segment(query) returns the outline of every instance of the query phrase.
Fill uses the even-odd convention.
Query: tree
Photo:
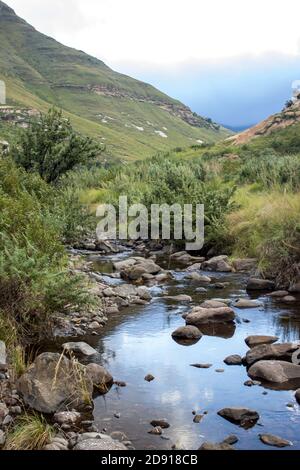
[[[76,166],[86,164],[101,153],[102,148],[90,138],[82,136],[75,132],[69,120],[63,117],[62,111],[53,108],[49,110],[47,114],[43,114],[39,119],[31,121],[28,129],[21,132],[19,140],[12,150],[12,155],[17,164],[25,168],[26,171],[38,172],[43,179],[48,183],[54,183],[64,174],[71,170]]]

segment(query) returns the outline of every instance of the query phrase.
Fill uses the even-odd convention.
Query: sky
[[[67,45],[84,51],[102,60],[113,69],[150,83],[188,105],[195,111],[220,123],[236,127],[251,125],[280,110],[291,95],[291,82],[300,78],[300,4],[299,0],[168,0],[4,0],[22,17],[40,31]]]

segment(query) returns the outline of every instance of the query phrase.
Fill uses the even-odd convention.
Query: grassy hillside
[[[14,13],[7,5],[0,1],[0,79],[6,81],[8,104],[35,108],[44,111],[51,105],[61,107],[68,115],[79,131],[99,139],[106,145],[107,153],[127,160],[146,157],[158,150],[166,150],[180,146],[189,146],[198,141],[215,142],[229,135],[228,131],[193,113],[181,103],[171,98],[149,85],[113,71],[101,61],[82,52],[63,46],[53,39],[41,34]]]

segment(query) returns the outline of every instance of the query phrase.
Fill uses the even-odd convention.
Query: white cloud
[[[184,61],[199,60],[213,60],[247,54],[256,55],[268,52],[274,52],[294,55],[299,53],[300,36],[299,32],[300,2],[296,0],[275,1],[271,0],[244,2],[239,0],[152,0],[64,0],[6,0],[13,9],[38,29],[69,45],[86,51],[115,66],[125,61],[146,63],[156,65],[174,65]]]

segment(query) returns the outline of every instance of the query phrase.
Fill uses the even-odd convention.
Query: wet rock
[[[289,295],[288,291],[282,290],[278,290],[280,291],[275,291],[269,294],[266,294],[270,297],[275,298],[280,298],[285,297]]]
[[[207,441],[208,442],[204,442],[199,449],[201,451],[231,451],[235,450],[232,446],[226,443],[214,443]]]
[[[152,420],[150,424],[154,427],[159,427],[163,429],[167,429],[171,426],[170,425],[167,421],[168,420],[163,419],[160,419],[156,420]]]
[[[238,299],[238,300],[234,302],[233,306],[240,309],[249,308],[256,308],[262,306],[262,303],[260,302],[248,299]]]
[[[249,366],[260,360],[274,360],[276,359],[286,361],[284,360],[291,361],[292,354],[299,349],[299,343],[285,343],[283,344],[264,344],[256,346],[249,350],[246,355],[246,362],[248,366]]]
[[[276,342],[279,338],[275,336],[259,335],[251,335],[253,336],[248,336],[245,340],[245,342],[249,348],[252,348],[259,345],[268,344],[272,344]]]
[[[148,434],[157,435],[161,435],[162,433],[163,432],[161,427],[155,427],[149,431],[148,430]]]
[[[220,308],[229,306],[227,304],[220,301],[214,300],[207,300],[200,304],[201,309],[202,308]]]
[[[214,257],[209,260],[204,262],[202,265],[202,269],[210,271],[223,272],[231,272],[233,268],[229,265],[228,260],[228,256],[222,255],[220,256]]]
[[[2,341],[0,341],[0,372],[6,372],[7,370],[7,361],[6,350],[6,346],[4,342]]]
[[[207,276],[199,274],[198,272],[190,272],[186,277],[191,280],[203,283],[209,283],[211,282],[211,278]]]
[[[151,382],[155,380],[155,377],[153,375],[150,374],[146,375],[146,376],[144,380],[150,383]]]
[[[197,415],[197,413],[194,417],[193,422],[197,424],[199,424],[202,420],[204,416],[205,415]]]
[[[259,419],[259,414],[255,411],[245,408],[236,408],[225,408],[219,411],[218,415],[231,422],[234,424],[237,424],[246,429],[248,429],[252,427],[256,424]]]
[[[118,388],[119,387],[123,388],[127,386],[126,382],[122,381],[114,381],[114,386],[115,384]]]
[[[187,315],[186,320],[187,325],[193,325],[195,326],[203,324],[216,323],[220,323],[233,322],[235,318],[235,314],[233,310],[229,307],[213,308],[206,308],[196,307]]]
[[[105,435],[106,438],[94,439],[88,439],[82,440],[76,444],[73,450],[78,451],[103,451],[107,450],[112,451],[128,451],[127,447],[122,443],[112,439]]]
[[[85,376],[84,368],[79,369],[78,364],[75,369],[73,362],[61,355],[52,353],[43,353],[37,357],[33,363],[17,382],[16,386],[18,391],[22,396],[25,404],[39,412],[50,414],[60,411],[68,410],[70,406],[74,409],[82,408],[87,404],[87,400],[91,400],[93,389],[93,385],[91,379]]]
[[[239,441],[238,437],[235,435],[230,435],[222,441],[222,443],[229,444],[229,445],[233,445]]]
[[[202,336],[202,334],[198,328],[194,326],[190,325],[186,326],[180,327],[173,332],[172,335],[173,338],[189,340],[200,339]]]
[[[113,378],[111,374],[103,367],[97,364],[93,363],[86,365],[86,373],[88,377],[92,380],[94,386],[97,390],[98,392],[103,393],[103,394],[108,392],[111,387],[113,383]]]
[[[200,287],[196,289],[196,292],[203,293],[207,293],[207,289],[203,287]]]
[[[283,383],[288,382],[292,380],[300,380],[300,366],[285,361],[273,360],[263,360],[259,361],[252,365],[248,371],[249,376],[254,379],[261,379],[271,383]]]
[[[224,363],[228,365],[242,365],[243,361],[241,357],[242,356],[236,355],[231,355],[224,359]]]
[[[180,302],[192,302],[192,297],[189,297],[191,296],[180,294],[182,295],[172,296],[167,296],[161,297],[166,300],[170,300]]]
[[[120,419],[121,418],[121,414],[119,413],[114,413],[114,417],[117,419]]]
[[[69,352],[73,352],[73,353],[89,357],[90,356],[94,356],[92,355],[98,354],[96,350],[84,342],[69,342],[62,345],[64,351]]]
[[[226,371],[223,369],[216,369],[215,372],[219,373],[223,373]]]
[[[169,257],[178,263],[186,265],[197,262],[200,263],[202,263],[206,259],[202,257],[196,257],[189,254],[185,251],[181,251],[183,252],[174,253]]]
[[[247,286],[247,290],[255,290],[253,291],[260,290],[274,290],[275,286],[275,283],[272,281],[264,279],[256,278],[250,278],[248,281]]]
[[[295,394],[295,398],[299,405],[300,403],[300,389],[296,390]]]
[[[244,382],[244,385],[250,387],[258,385],[261,385],[261,382],[258,381],[248,380]]]
[[[289,446],[293,445],[292,444],[291,442],[278,436],[270,434],[260,434],[259,436],[261,441],[265,444],[267,445],[276,447],[281,448]]]
[[[118,269],[121,271],[121,276],[128,279],[132,281],[136,281],[141,278],[144,274],[148,274],[155,275],[161,272],[161,267],[159,266],[151,259],[137,257],[132,259],[134,260],[134,264],[128,265],[120,269],[120,264]]]
[[[191,364],[191,368],[192,367],[200,369],[208,369],[212,367],[212,364],[203,364],[199,363],[197,364]]]
[[[255,269],[257,265],[257,259],[249,258],[245,258],[247,259],[235,259],[232,263],[233,266],[235,271],[240,272],[249,272]]]

